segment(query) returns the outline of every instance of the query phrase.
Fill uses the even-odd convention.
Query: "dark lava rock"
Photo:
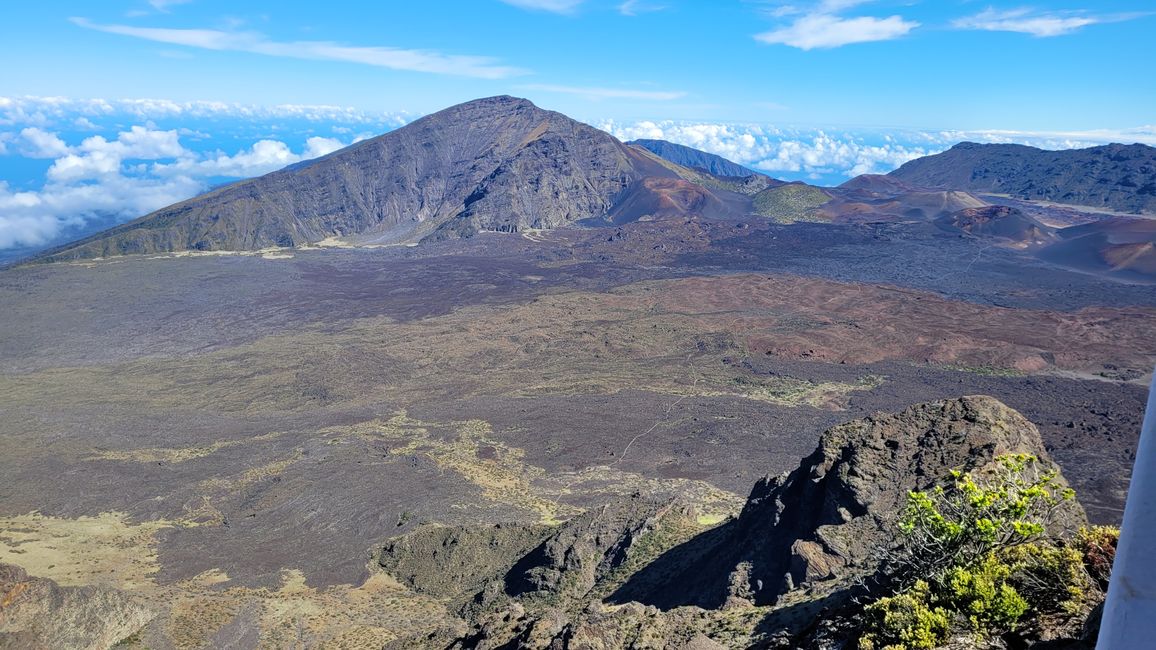
[[[1033,423],[992,397],[973,396],[916,405],[896,414],[881,414],[834,427],[823,434],[818,448],[790,473],[757,482],[739,518],[686,569],[664,580],[650,582],[645,568],[617,593],[616,600],[630,598],[667,608],[683,604],[717,608],[737,600],[768,606],[795,589],[824,583],[831,585],[874,572],[874,552],[889,545],[909,491],[927,489],[942,481],[953,470],[984,470],[998,454],[1027,453],[1037,456],[1045,468],[1055,468]],[[1082,507],[1075,503],[1061,520],[1073,528],[1086,521]]]
[[[940,483],[954,469],[979,472],[992,467],[996,456],[1012,453],[1033,453],[1047,470],[1054,467],[1033,424],[992,397],[974,396],[915,405],[897,414],[880,414],[828,429],[817,448],[792,472],[757,483],[739,517],[681,543],[672,541],[657,556],[647,555],[637,568],[625,560],[642,556],[637,549],[654,543],[654,532],[675,518],[690,514],[685,507],[636,497],[587,512],[555,530],[536,548],[516,561],[500,583],[494,581],[461,612],[470,625],[465,634],[450,631],[421,639],[400,640],[389,647],[506,648],[562,649],[579,648],[839,647],[855,605],[848,595],[857,583],[876,570],[877,551],[893,544],[895,524],[909,491],[926,489]],[[1082,507],[1072,502],[1058,517],[1058,526],[1073,527],[1085,522]],[[600,596],[621,583],[608,598]]]

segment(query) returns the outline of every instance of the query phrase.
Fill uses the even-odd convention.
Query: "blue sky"
[[[0,219],[0,248],[44,245],[90,222],[94,215],[121,221],[228,180],[264,172],[398,126],[423,114],[480,96],[515,94],[609,130],[621,137],[662,137],[713,151],[779,176],[834,184],[856,173],[886,171],[912,157],[941,150],[957,140],[1012,141],[1059,148],[1118,141],[1156,143],[1156,38],[1156,7],[1149,2],[1018,2],[847,0],[477,0],[409,2],[242,3],[211,0],[138,0],[13,2],[0,11]]]

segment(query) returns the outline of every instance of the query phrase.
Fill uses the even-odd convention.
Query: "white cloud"
[[[236,51],[288,58],[348,62],[399,70],[490,79],[499,79],[524,74],[525,70],[499,64],[493,57],[443,54],[439,52],[379,46],[351,46],[323,41],[280,42],[271,40],[261,33],[198,29],[153,28],[111,24],[97,24],[83,18],[74,18],[70,20],[78,26],[99,31],[165,43],[218,51]]]
[[[1104,129],[1061,131],[1025,131],[992,129],[984,130],[947,130],[927,135],[941,143],[955,143],[961,141],[973,141],[987,143],[1006,143],[1023,144],[1040,148],[1056,150],[1091,147],[1111,143],[1122,143],[1127,144],[1138,143],[1156,147],[1156,125],[1147,125],[1128,129]]]
[[[545,84],[528,84],[519,87],[523,89],[553,93],[569,94],[595,100],[612,98],[633,99],[656,101],[667,101],[674,100],[684,97],[687,93],[680,91],[656,91],[594,87],[581,87]]]
[[[563,14],[573,13],[584,0],[499,0],[503,3],[520,8],[525,9]]]
[[[832,183],[864,173],[885,173],[912,159],[939,152],[961,141],[1022,144],[1053,150],[1090,147],[1114,142],[1156,144],[1156,125],[1116,130],[1060,131],[964,130],[927,131],[899,130],[893,131],[867,130],[841,134],[831,130],[783,129],[765,125],[718,123],[689,123],[669,121],[642,121],[627,123],[609,121],[595,125],[626,141],[640,139],[662,139],[716,154],[733,161],[771,174],[782,173],[799,178],[820,176]]]
[[[847,18],[827,13],[805,14],[783,27],[756,35],[755,39],[768,44],[781,44],[805,50],[820,48],[834,48],[850,44],[891,40],[902,36],[919,26],[918,22],[905,20],[899,15],[881,18],[867,16]]]
[[[37,192],[12,192],[6,184],[0,182],[0,249],[22,246],[35,246],[47,243],[71,226],[77,226],[98,215],[113,215],[126,219],[141,215],[194,195],[204,189],[204,184],[186,177],[177,177],[162,180],[114,175],[99,183],[66,184],[50,183]]]
[[[115,175],[119,173],[124,159],[145,159],[149,160],[187,156],[193,155],[180,144],[177,131],[163,131],[150,129],[143,126],[132,126],[129,131],[121,132],[116,140],[110,141],[99,135],[87,138],[75,149],[67,147],[55,134],[48,134],[64,149],[48,170],[47,175],[50,180],[60,182],[72,182]]]
[[[176,130],[163,130],[136,124],[112,140],[98,135],[83,139],[79,144],[69,145],[56,133],[29,126],[21,132],[19,141],[23,151],[44,156],[50,152],[58,154],[46,174],[44,186],[34,191],[16,191],[0,181],[0,248],[42,245],[92,218],[111,216],[121,221],[140,216],[205,191],[210,183],[223,178],[242,178],[263,174],[296,162],[328,154],[345,145],[340,140],[317,136],[309,137],[299,153],[283,142],[270,139],[261,140],[233,155],[220,152],[198,153],[183,147]]]
[[[330,124],[336,123],[398,127],[410,121],[412,116],[405,113],[376,113],[348,107],[325,105],[300,105],[292,104],[260,106],[210,101],[179,102],[157,99],[76,99],[57,97],[0,97],[0,125],[25,125],[43,127],[56,123],[67,123],[82,129],[96,128],[89,118],[102,118],[120,116],[142,121],[172,118],[232,118],[257,121],[271,121],[293,119]]]
[[[999,10],[989,8],[975,15],[953,20],[953,26],[960,29],[1013,32],[1029,34],[1038,37],[1052,37],[1071,33],[1086,26],[1104,22],[1103,18],[1086,15],[1077,15],[1039,12],[1025,8],[1009,10]]]
[[[661,11],[667,8],[665,5],[648,2],[644,0],[624,0],[618,7],[619,13],[625,16],[635,16],[646,13]]]
[[[309,137],[306,142],[306,148],[302,156],[303,159],[309,159],[323,156],[338,150],[347,145],[334,138],[316,137]]]
[[[158,176],[186,175],[199,178],[216,177],[245,178],[262,175],[295,163],[329,154],[345,146],[342,142],[332,138],[312,137],[307,139],[305,149],[299,154],[293,152],[285,142],[266,139],[256,142],[252,146],[233,155],[218,152],[197,158],[187,156],[171,163],[156,163],[151,171]]]
[[[23,156],[31,158],[56,158],[68,153],[70,149],[56,134],[45,131],[37,127],[28,127],[19,132],[23,145],[20,152]]]
[[[172,6],[189,3],[192,0],[148,0],[148,4],[158,11],[163,12],[168,12]]]
[[[631,124],[604,123],[601,127],[623,140],[648,138],[666,140],[716,154],[733,161],[772,174],[785,172],[810,176],[829,175],[847,178],[864,173],[884,173],[912,159],[943,149],[943,145],[923,146],[904,145],[884,140],[877,144],[870,144],[852,135],[836,136],[823,131],[805,132],[786,131],[767,126],[700,123],[683,123],[643,121]]]

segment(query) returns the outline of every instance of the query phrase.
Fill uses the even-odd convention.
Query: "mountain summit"
[[[319,158],[253,179],[242,181],[157,211],[136,220],[46,253],[41,259],[47,261],[186,250],[254,250],[301,245],[338,237],[361,243],[392,243],[468,236],[483,231],[517,232],[525,229],[550,228],[592,218],[619,222],[637,218],[638,205],[655,206],[663,201],[639,200],[636,190],[646,196],[671,192],[668,184],[682,185],[679,168],[638,147],[630,147],[604,132],[518,98],[501,96],[467,102],[425,117],[399,129]],[[696,188],[697,205],[716,203],[705,188]]]
[[[934,189],[1002,193],[1026,199],[1049,201],[1136,213],[1156,213],[1156,148],[1141,144],[1115,144],[1079,149],[1053,151],[1015,144],[981,144],[963,141],[944,152],[910,161],[893,171],[888,176],[912,185]]]

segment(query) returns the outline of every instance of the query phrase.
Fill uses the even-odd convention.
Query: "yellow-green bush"
[[[942,644],[950,627],[950,614],[945,608],[932,606],[931,586],[926,582],[918,580],[911,589],[896,595],[879,599],[864,609],[871,632],[860,637],[859,650],[883,650],[930,649]]]
[[[1078,615],[1105,585],[1115,547],[1114,529],[1094,528],[1082,530],[1075,540],[1056,539],[1048,531],[1056,514],[1075,494],[1060,482],[1057,471],[1042,469],[1034,456],[1020,454],[997,457],[994,471],[982,474],[953,472],[949,485],[911,494],[898,524],[903,543],[886,553],[883,584],[889,585],[893,593],[866,606],[860,647],[867,650],[906,650],[933,648],[943,643],[951,632],[967,630],[981,638],[1012,632],[1029,616]]]
[[[1011,580],[1018,592],[1025,596],[1034,610],[1041,612],[1055,612],[1073,615],[1081,611],[1091,591],[1097,588],[1086,571],[1081,552],[1072,546],[1041,543],[1035,543],[1000,550],[999,558],[1012,572]]]
[[[941,589],[941,596],[952,610],[966,616],[973,630],[980,633],[997,632],[1013,628],[1029,607],[1028,603],[1012,585],[1013,567],[991,553],[980,562],[970,567],[955,566],[948,571]]]

